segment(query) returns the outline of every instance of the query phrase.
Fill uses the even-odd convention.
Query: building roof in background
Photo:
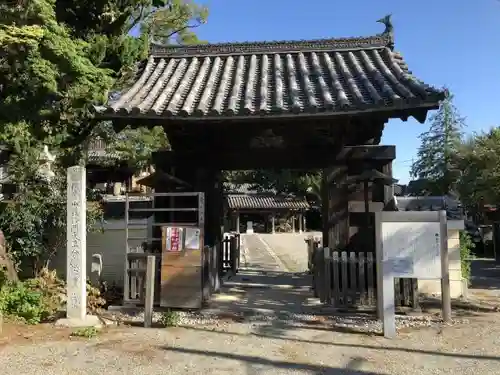
[[[277,193],[275,189],[263,189],[259,186],[255,184],[249,183],[245,183],[237,184],[233,183],[225,182],[223,186],[226,193],[235,194],[275,194]]]
[[[461,220],[465,219],[464,213],[460,202],[452,198],[445,196],[423,196],[421,197],[399,197],[395,198],[396,207],[400,211],[433,211],[446,210],[448,219],[451,220]]]
[[[276,195],[272,196],[250,195],[242,194],[228,194],[226,197],[229,209],[277,209],[298,210],[309,209],[310,207],[306,199],[302,198],[279,196]]]
[[[394,195],[398,197],[400,197],[406,195],[407,185],[399,184],[394,184]]]
[[[149,59],[142,64],[136,82],[126,91],[111,101],[108,106],[97,109],[102,117],[171,118],[186,120],[243,118],[264,116],[271,117],[294,117],[298,115],[343,115],[375,110],[386,111],[395,111],[438,108],[438,102],[444,98],[444,92],[425,84],[413,75],[399,53],[393,51],[393,38],[391,33],[382,33],[375,36],[313,40],[232,43],[185,46],[166,46],[152,45]],[[418,115],[418,121],[425,121]]]

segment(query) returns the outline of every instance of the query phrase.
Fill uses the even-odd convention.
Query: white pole
[[[147,257],[146,280],[145,310],[144,317],[144,327],[148,328],[152,326],[153,311],[154,297],[155,275],[155,255],[151,255]]]

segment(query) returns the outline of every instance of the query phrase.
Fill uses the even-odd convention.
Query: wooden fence
[[[376,307],[377,292],[376,263],[374,253],[354,252],[341,252],[329,250],[327,254],[317,244],[313,247],[311,260],[313,279],[313,287],[315,294],[323,303],[337,307]],[[395,279],[395,306],[416,307],[417,289],[417,280],[411,279]]]
[[[231,235],[226,235],[222,242],[221,255],[221,264],[220,273],[224,274],[229,271],[232,271],[235,275],[238,271],[240,266],[240,234],[236,233],[232,233]]]

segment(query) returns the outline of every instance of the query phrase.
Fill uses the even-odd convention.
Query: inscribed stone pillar
[[[67,319],[84,320],[86,316],[86,212],[86,171],[84,167],[74,166],[67,169],[67,270],[66,274],[67,288]]]

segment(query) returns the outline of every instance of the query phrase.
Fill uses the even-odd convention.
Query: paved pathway
[[[208,311],[217,314],[253,315],[257,318],[258,316],[309,313],[320,305],[314,298],[310,289],[311,277],[305,273],[289,272],[287,266],[259,236],[260,235],[243,235],[243,251],[240,271],[224,284],[222,292],[213,297]]]
[[[257,234],[258,236],[267,246],[280,260],[285,266],[288,271],[297,272],[305,272],[308,268],[307,251],[305,241],[304,241],[307,237],[314,236],[318,237],[321,233],[313,232],[301,233],[303,234],[295,233]]]

